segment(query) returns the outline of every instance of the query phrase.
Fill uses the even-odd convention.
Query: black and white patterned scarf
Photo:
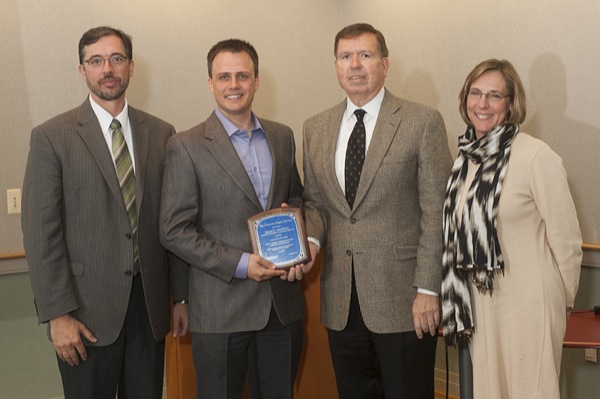
[[[469,279],[481,293],[492,294],[494,275],[504,272],[504,263],[497,234],[497,223],[498,205],[510,155],[511,144],[519,129],[518,125],[509,124],[496,127],[478,140],[473,128],[468,128],[465,134],[459,138],[459,154],[454,164],[447,186],[443,214],[444,251],[443,256],[442,305],[444,334],[447,345],[454,345],[459,340],[468,340],[474,330]],[[461,215],[458,215],[458,208],[468,170],[469,160],[477,164],[481,164],[476,173],[473,181],[467,192]]]

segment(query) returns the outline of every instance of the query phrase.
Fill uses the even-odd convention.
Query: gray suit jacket
[[[124,321],[132,285],[133,248],[131,227],[111,156],[99,124],[87,98],[82,105],[50,120],[32,130],[29,153],[23,186],[22,228],[29,271],[39,322],[46,322],[55,317],[69,313],[86,325],[97,338],[99,347],[110,344],[118,337]],[[170,306],[169,265],[167,252],[159,243],[158,218],[165,146],[168,139],[174,132],[173,127],[160,119],[130,107],[129,113],[134,143],[136,170],[136,201],[138,214],[139,250],[146,301],[154,336],[158,340],[163,340],[170,328]],[[173,265],[183,267],[182,262],[172,257]]]
[[[303,313],[303,299],[300,284],[283,281],[277,278],[261,283],[233,278],[238,263],[243,252],[251,252],[251,243],[246,224],[246,218],[263,211],[249,177],[220,121],[213,112],[206,121],[185,132],[179,133],[169,140],[161,206],[161,242],[168,248],[191,265],[185,276],[189,281],[190,330],[199,333],[216,333],[260,330],[266,326],[273,302],[281,322],[285,325],[301,318]],[[295,145],[292,131],[286,126],[266,120],[259,119],[270,144],[273,161],[273,171],[267,209],[275,208],[286,202],[291,206],[301,206],[302,187],[295,162]]]
[[[373,332],[388,333],[414,330],[412,307],[417,287],[439,292],[441,281],[442,231],[442,210],[446,183],[451,167],[451,159],[443,119],[438,112],[427,107],[399,99],[386,91],[370,145],[366,156],[353,210],[349,206],[336,177],[334,166],[335,148],[342,116],[346,106],[346,101],[306,121],[304,127],[304,171],[305,185],[304,196],[307,234],[319,240],[325,256],[321,273],[321,318],[325,326],[334,330],[342,330],[347,322],[350,301],[352,266],[354,260],[356,283],[359,301],[366,326]]]

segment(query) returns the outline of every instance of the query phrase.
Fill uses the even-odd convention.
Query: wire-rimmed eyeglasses
[[[103,66],[106,60],[112,65],[115,66],[119,66],[125,63],[129,59],[122,55],[118,54],[114,54],[107,58],[104,58],[100,56],[95,56],[82,62],[89,64],[88,65],[93,68],[98,68]]]
[[[482,97],[486,98],[489,102],[498,102],[509,96],[502,93],[498,91],[483,92],[478,89],[470,89],[468,92],[468,98],[474,100],[479,101]]]

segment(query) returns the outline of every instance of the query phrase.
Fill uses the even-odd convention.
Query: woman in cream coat
[[[568,315],[577,292],[582,254],[579,225],[561,159],[543,142],[518,130],[526,115],[525,94],[518,74],[509,62],[491,59],[481,63],[468,75],[460,94],[460,112],[468,127],[466,133],[459,140],[459,153],[449,180],[444,208],[444,233],[445,247],[442,292],[444,333],[447,344],[469,341],[473,367],[473,396],[478,399],[559,398],[559,377],[562,346]]]

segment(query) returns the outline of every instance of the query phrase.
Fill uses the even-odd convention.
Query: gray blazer
[[[233,278],[238,263],[243,252],[251,252],[251,243],[246,224],[246,218],[263,211],[247,173],[221,123],[213,112],[206,121],[185,132],[179,133],[168,142],[161,208],[161,242],[170,250],[192,266],[185,272],[185,278],[189,278],[189,294],[190,330],[199,333],[225,333],[260,330],[267,325],[272,301],[282,323],[286,325],[301,318],[303,313],[303,299],[300,284],[283,281],[277,278],[261,283]],[[286,202],[291,206],[301,206],[302,187],[295,161],[295,144],[291,129],[278,123],[259,119],[270,144],[273,161],[273,171],[267,209],[275,208]]]
[[[131,238],[132,231],[110,153],[97,119],[87,98],[82,105],[50,120],[32,130],[29,153],[23,186],[22,221],[24,244],[39,322],[46,322],[55,317],[69,313],[86,325],[99,341],[95,345],[103,346],[113,343],[120,333],[125,317],[132,285],[133,248]],[[138,214],[139,250],[146,302],[155,340],[163,340],[170,328],[170,304],[169,265],[167,251],[160,245],[158,229],[159,200],[164,166],[164,150],[167,140],[174,132],[173,127],[160,119],[130,107],[129,113],[134,143],[136,170],[136,202]],[[185,266],[173,257],[173,265]]]
[[[307,234],[319,240],[325,256],[321,273],[321,316],[324,326],[334,330],[342,330],[346,325],[350,304],[352,265],[354,259],[357,292],[365,324],[373,332],[388,333],[414,330],[412,307],[417,287],[439,292],[441,281],[442,231],[441,221],[446,182],[451,168],[451,159],[443,119],[438,112],[427,107],[399,99],[386,91],[370,145],[366,156],[353,210],[349,206],[336,177],[334,166],[334,156],[341,119],[346,106],[346,101],[306,121],[304,127],[304,171],[305,185],[304,196]]]

